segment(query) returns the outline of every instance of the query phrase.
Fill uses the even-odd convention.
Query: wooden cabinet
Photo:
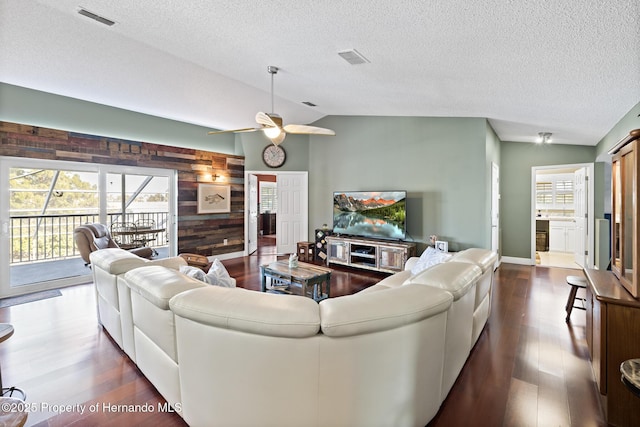
[[[349,244],[344,239],[338,238],[332,239],[331,237],[327,237],[327,252],[328,256],[327,260],[327,264],[330,264],[331,262],[341,264],[348,264],[349,260]]]
[[[640,295],[640,252],[638,248],[640,241],[640,227],[638,214],[640,191],[639,171],[640,159],[639,147],[640,129],[635,129],[608,152],[613,155],[612,160],[612,270],[623,286],[636,298]]]
[[[640,251],[638,249],[640,228],[638,221],[638,198],[640,190],[639,174],[640,156],[638,149],[638,140],[640,136],[640,128],[632,131],[609,151],[612,156],[612,243],[612,271],[584,269],[588,283],[587,288],[586,337],[594,373],[609,425],[618,426],[640,426],[640,404],[637,397],[626,388],[621,381],[620,365],[623,361],[640,357],[640,303],[638,299]]]
[[[609,425],[618,426],[640,426],[640,402],[621,382],[620,365],[623,361],[640,357],[640,302],[631,296],[610,271],[586,269],[585,273],[588,282],[587,291],[587,312],[586,333],[592,366]]]
[[[593,372],[599,391],[602,395],[606,395],[606,360],[603,360],[602,348],[606,348],[606,334],[603,334],[602,324],[603,314],[606,318],[606,312],[603,313],[601,304],[594,295],[593,286],[588,286],[586,290],[586,295],[587,342],[591,358]],[[604,306],[606,310],[606,303]]]
[[[378,240],[333,236],[326,237],[328,258],[326,263],[331,264],[331,263],[372,270],[394,273],[403,270],[408,257],[415,256],[416,250],[416,243]]]

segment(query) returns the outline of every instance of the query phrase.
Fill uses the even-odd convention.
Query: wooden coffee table
[[[329,297],[330,293],[330,281],[331,271],[330,269],[307,263],[299,262],[298,267],[290,268],[288,261],[277,261],[272,263],[260,266],[261,276],[261,291],[265,292],[269,291],[281,293],[292,293],[291,286],[299,286],[301,289],[301,294],[312,298],[317,302]],[[267,288],[267,278],[270,278],[270,289]]]

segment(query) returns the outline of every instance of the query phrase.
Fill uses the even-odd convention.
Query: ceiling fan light
[[[263,130],[264,134],[270,139],[273,139],[279,137],[282,132],[280,128],[278,127],[265,127]]]
[[[277,146],[278,145],[284,141],[286,134],[285,132],[281,132],[278,136],[274,138],[270,138],[271,142],[275,145]]]

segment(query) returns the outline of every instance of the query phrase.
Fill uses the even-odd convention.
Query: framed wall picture
[[[197,214],[223,213],[230,212],[230,185],[200,184],[198,185],[197,200]]]

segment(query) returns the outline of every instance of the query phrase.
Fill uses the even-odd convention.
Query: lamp
[[[552,137],[552,133],[548,132],[539,132],[537,142],[540,143],[550,143],[552,142],[551,135]]]
[[[199,182],[209,182],[224,181],[224,176],[216,174],[206,173],[204,174],[200,174],[196,175],[196,181]]]
[[[266,127],[262,129],[264,134],[268,138],[276,145],[278,145],[285,139],[286,133],[282,131],[283,130],[279,127]]]

